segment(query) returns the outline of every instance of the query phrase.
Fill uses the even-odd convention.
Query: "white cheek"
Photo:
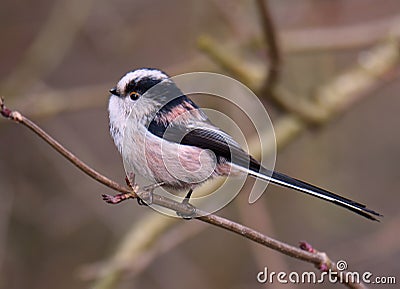
[[[108,108],[109,112],[110,128],[110,133],[117,147],[120,152],[122,151],[122,147],[124,136],[124,132],[126,125],[127,119],[129,115],[129,107],[126,106],[125,100],[119,97],[112,95],[109,100],[109,104]]]
[[[109,99],[109,103],[108,108],[110,116],[111,119],[111,116],[115,116],[117,114],[119,105],[118,101],[118,97],[114,95],[111,95]]]
[[[112,95],[109,100],[109,106],[108,106],[110,122],[119,127],[122,123],[126,121],[125,114],[125,105],[123,99],[120,98],[114,95]]]

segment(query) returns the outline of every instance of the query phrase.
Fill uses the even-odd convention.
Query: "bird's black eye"
[[[134,91],[133,91],[129,93],[129,96],[131,100],[137,100],[140,96],[140,94]]]

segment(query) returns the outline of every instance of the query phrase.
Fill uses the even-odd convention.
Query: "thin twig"
[[[186,215],[193,214],[193,218],[227,230],[240,235],[248,239],[289,256],[314,264],[317,268],[334,269],[334,263],[329,259],[325,253],[315,251],[311,252],[292,246],[269,237],[259,232],[248,227],[214,214],[209,214],[198,209],[187,205],[153,193],[152,200],[154,204],[170,209],[181,215]],[[72,163],[92,178],[107,186],[120,192],[132,193],[132,190],[122,186],[102,175],[81,161],[73,154],[66,149],[38,126],[19,112],[8,109],[4,104],[4,100],[0,98],[0,114],[4,117],[22,124],[30,129],[49,144]],[[147,198],[149,192],[141,190],[136,186],[134,187],[136,196],[140,195],[143,198]],[[360,284],[350,284],[354,288]]]

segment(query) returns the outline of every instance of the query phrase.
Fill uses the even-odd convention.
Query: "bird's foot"
[[[137,199],[138,204],[141,205],[149,206],[150,205],[153,203],[153,193],[155,189],[163,185],[165,183],[162,182],[154,184],[144,187],[143,191],[139,193],[139,197]]]
[[[153,202],[153,192],[154,190],[145,189],[144,191],[140,193],[140,195],[137,199],[137,203],[142,206],[148,206],[152,204]]]
[[[196,209],[193,205],[189,203],[191,195],[193,191],[192,189],[191,189],[184,198],[181,203],[184,205],[189,212],[188,213],[176,212],[177,215],[185,220],[190,220],[194,217],[196,213]]]

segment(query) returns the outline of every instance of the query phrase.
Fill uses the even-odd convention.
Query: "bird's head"
[[[170,79],[168,75],[160,70],[151,68],[140,68],[127,73],[118,81],[117,85],[110,90],[111,96],[109,106],[110,115],[123,116],[125,119],[130,113],[132,117],[142,120],[145,119],[147,115],[152,115],[171,100],[171,99],[179,97],[182,93]]]
[[[168,75],[160,70],[151,68],[142,68],[140,69],[134,70],[127,73],[118,81],[117,85],[110,90],[111,94],[121,98],[128,98],[134,101],[138,100],[141,96],[145,94],[149,89],[158,84],[164,81],[168,81],[169,77]]]

